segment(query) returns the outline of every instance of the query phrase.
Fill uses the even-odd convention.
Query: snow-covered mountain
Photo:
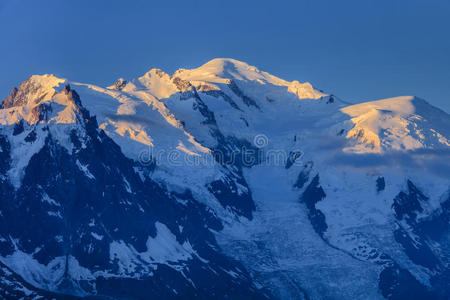
[[[135,80],[120,79],[107,88],[48,75],[34,75],[13,90],[3,102],[0,111],[0,268],[4,295],[58,297],[63,295],[145,299],[149,296],[169,298],[383,299],[447,299],[450,295],[450,116],[419,98],[406,96],[352,105],[337,97],[313,88],[310,83],[289,82],[234,59],[215,59],[196,69],[180,69],[171,75],[155,68]]]

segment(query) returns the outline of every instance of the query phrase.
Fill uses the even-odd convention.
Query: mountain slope
[[[186,295],[201,297],[219,293],[224,297],[231,296],[264,296],[254,288],[243,268],[217,251],[214,238],[209,230],[220,230],[222,224],[207,208],[194,201],[189,192],[179,193],[169,193],[149,178],[138,174],[146,170],[124,156],[118,146],[99,129],[96,121],[82,105],[77,93],[67,85],[59,92],[55,92],[44,112],[50,112],[44,118],[28,120],[22,118],[17,124],[3,127],[2,144],[3,181],[0,208],[2,218],[0,224],[1,261],[30,284],[41,289],[79,296],[91,295],[142,298],[149,294],[164,296]],[[8,170],[15,161],[11,159],[18,143],[23,148],[34,151],[18,177],[8,175]],[[71,123],[52,117],[54,106],[60,108],[61,103],[68,105],[60,111],[71,109]],[[31,105],[28,101],[19,112],[27,112],[27,105]],[[21,131],[16,129],[18,124],[22,124]],[[24,113],[17,116],[28,116]]]
[[[121,79],[107,88],[60,79],[49,75],[31,77],[7,98],[0,109],[1,134],[1,244],[0,261],[33,285],[42,289],[78,295],[91,294],[138,298],[148,292],[164,297],[191,296],[269,297],[287,299],[364,299],[447,298],[450,293],[449,279],[450,153],[450,116],[416,97],[401,97],[351,105],[333,95],[315,89],[308,83],[288,82],[234,59],[215,59],[193,70],[181,69],[170,75],[159,69],[152,69],[141,77],[129,81]],[[17,217],[33,220],[28,224],[16,224]],[[49,267],[56,268],[58,276],[48,274]],[[134,294],[123,290],[123,286],[133,286]]]

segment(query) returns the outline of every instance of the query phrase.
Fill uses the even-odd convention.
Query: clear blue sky
[[[115,1],[85,0],[69,1],[0,0],[0,98],[5,98],[11,89],[32,74],[52,73],[72,80],[108,85],[119,77],[133,78],[143,74],[151,67],[158,67],[170,73],[181,67],[186,68],[196,67],[215,57],[230,57],[245,61],[273,74],[288,80],[309,81],[316,87],[353,102],[402,95],[417,95],[450,113],[450,0],[384,0],[324,1],[320,0],[266,1],[173,1]]]

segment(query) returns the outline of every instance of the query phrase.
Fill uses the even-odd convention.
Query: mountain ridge
[[[450,208],[449,162],[450,116],[419,98],[406,96],[351,105],[331,94],[326,94],[305,83],[285,81],[242,62],[219,58],[195,69],[178,71],[171,75],[154,68],[135,80],[120,79],[109,88],[57,78],[51,75],[35,76],[15,90],[0,108],[0,262],[35,288],[82,297],[87,296],[129,297],[137,299],[147,294],[172,298],[179,296],[300,299],[338,298],[343,299],[402,299],[413,296],[445,299],[450,293],[448,282],[450,244],[448,240]],[[52,267],[57,270],[55,277],[48,272]],[[28,223],[14,221],[21,218],[27,219]],[[29,113],[38,106],[36,114]],[[16,292],[20,284],[10,290]]]

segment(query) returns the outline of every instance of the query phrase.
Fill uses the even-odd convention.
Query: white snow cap
[[[173,74],[173,77],[178,77],[184,80],[195,82],[199,81],[203,81],[215,83],[230,83],[230,80],[249,81],[256,81],[261,84],[271,84],[277,86],[287,86],[289,91],[295,94],[301,99],[318,99],[327,95],[314,89],[309,82],[301,83],[295,80],[291,82],[282,79],[260,70],[256,67],[248,64],[244,62],[229,58],[216,58],[195,69],[180,69]]]
[[[432,106],[422,99],[412,96],[397,97],[362,103],[345,107],[340,110],[350,116],[351,120],[354,125],[352,129],[348,131],[347,138],[353,138],[360,142],[353,147],[345,149],[352,152],[383,152],[387,150],[410,150],[422,148],[445,148],[450,146],[450,140],[445,137],[450,137],[450,120],[446,113]]]

